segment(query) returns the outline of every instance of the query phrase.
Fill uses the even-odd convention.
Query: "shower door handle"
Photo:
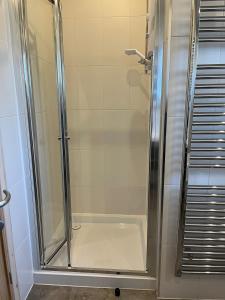
[[[6,191],[8,190],[3,190],[3,192],[5,195],[5,199],[1,201],[0,202],[0,208],[2,208],[9,203],[10,199],[11,199],[11,195],[10,192]]]
[[[69,136],[65,136],[66,141],[67,140],[70,140],[71,138]],[[62,140],[62,137],[58,137],[58,140]]]

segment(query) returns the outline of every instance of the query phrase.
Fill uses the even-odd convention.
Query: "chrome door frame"
[[[18,15],[20,30],[20,34],[22,58],[23,72],[25,87],[26,104],[28,127],[30,153],[31,151],[32,179],[33,183],[36,212],[36,225],[38,237],[38,241],[39,259],[41,267],[47,265],[63,246],[67,243],[68,265],[70,267],[70,254],[71,228],[70,224],[71,220],[69,212],[71,209],[69,171],[69,163],[68,140],[65,95],[64,70],[62,44],[62,35],[61,12],[60,0],[48,0],[53,6],[54,29],[55,53],[57,75],[58,106],[60,123],[60,134],[62,171],[63,197],[65,228],[65,238],[49,257],[45,257],[45,251],[43,225],[42,213],[43,209],[41,190],[40,171],[37,138],[37,131],[35,113],[33,89],[31,70],[31,61],[29,51],[28,23],[27,22],[26,0],[18,0]]]
[[[166,67],[166,62],[164,45],[165,39],[165,0],[156,0],[156,16],[155,20],[156,26],[156,30],[154,40],[155,43],[153,53],[152,73],[155,75],[151,77],[151,88],[152,93],[150,99],[150,106],[151,106],[149,119],[150,123],[149,128],[149,135],[150,139],[149,148],[149,170],[148,201],[148,214],[147,237],[147,248],[146,271],[125,270],[117,269],[110,270],[98,268],[98,269],[71,267],[44,266],[42,269],[56,271],[65,271],[86,273],[128,275],[147,276],[156,277],[158,270],[161,251],[160,247],[161,229],[162,207],[161,203],[163,199],[164,174],[166,121],[167,114],[165,80],[166,76],[163,72]],[[154,243],[151,242],[153,235],[155,238]]]
[[[71,267],[71,256],[70,252],[71,248],[72,226],[71,198],[70,183],[70,173],[69,156],[68,141],[69,141],[67,121],[66,99],[65,80],[64,62],[63,43],[63,33],[62,22],[61,5],[60,0],[48,0],[54,3],[54,17],[55,39],[55,46],[56,51],[55,53],[57,68],[57,82],[58,92],[59,112],[61,127],[61,144],[62,164],[64,187],[64,210],[65,230],[65,234],[67,242],[67,251],[68,267]]]
[[[154,23],[155,23],[153,56],[152,77],[152,100],[150,112],[151,113],[150,120],[150,134],[149,157],[149,177],[148,200],[148,218],[147,229],[148,233],[147,246],[147,268],[152,276],[156,277],[158,270],[161,251],[160,245],[161,239],[162,206],[163,196],[164,176],[165,154],[166,131],[167,109],[166,85],[167,69],[166,51],[165,47],[166,35],[165,21],[166,9],[166,4],[164,0],[156,0],[156,10]]]
[[[37,227],[39,243],[40,261],[41,266],[44,270],[85,272],[90,273],[99,273],[123,275],[156,276],[157,262],[160,256],[160,236],[161,208],[163,185],[165,149],[165,135],[166,103],[165,96],[162,92],[163,86],[163,67],[165,66],[163,45],[164,41],[164,24],[165,4],[164,0],[156,0],[157,28],[155,39],[154,56],[152,69],[154,75],[151,79],[152,91],[150,117],[150,129],[149,133],[150,137],[149,154],[149,172],[148,201],[147,263],[146,266],[146,271],[93,269],[72,267],[70,261],[71,233],[72,226],[71,221],[71,207],[69,173],[68,130],[67,131],[65,88],[62,40],[62,24],[60,0],[46,0],[55,5],[55,12],[54,16],[55,24],[58,30],[55,31],[55,39],[58,52],[56,54],[58,74],[57,73],[59,97],[59,104],[61,124],[61,145],[63,162],[64,188],[65,200],[64,198],[65,211],[64,209],[66,229],[68,263],[68,267],[53,267],[45,264],[43,255],[44,251],[43,236],[43,226],[41,216],[41,211],[40,174],[38,163],[38,155],[36,130],[33,101],[32,84],[26,29],[26,16],[24,0],[19,0],[21,19],[20,17],[24,71],[24,76],[26,88],[27,106],[29,129],[29,135],[31,146],[31,153],[33,170],[35,202],[36,203]],[[154,245],[150,242],[153,235],[155,239]],[[155,219],[149,217],[153,214]],[[60,247],[54,255],[62,248]]]

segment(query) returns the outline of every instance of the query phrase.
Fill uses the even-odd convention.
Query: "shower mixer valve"
[[[152,51],[150,52],[149,53],[147,57],[146,56],[136,49],[125,49],[125,54],[129,56],[132,55],[137,55],[140,59],[141,60],[137,62],[145,66],[146,71],[149,70],[151,70],[152,64],[153,53]]]

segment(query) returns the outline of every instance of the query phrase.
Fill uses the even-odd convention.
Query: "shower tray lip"
[[[120,288],[127,289],[155,290],[156,290],[156,278],[146,274],[141,276],[138,274],[108,274],[103,272],[101,273],[79,272],[72,269],[68,270],[34,270],[34,284],[60,285],[61,286],[87,287],[110,288],[115,288],[119,286]]]

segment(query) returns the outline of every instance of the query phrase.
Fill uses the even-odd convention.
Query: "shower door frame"
[[[166,97],[166,91],[165,82],[162,80],[167,76],[163,72],[166,68],[166,64],[164,44],[165,32],[165,4],[164,0],[155,0],[156,4],[154,22],[156,27],[155,30],[153,56],[151,74],[151,82],[150,87],[152,92],[150,99],[149,133],[149,163],[148,202],[147,226],[146,265],[146,270],[142,271],[130,270],[94,268],[84,268],[71,266],[67,267],[48,266],[42,266],[42,269],[56,271],[65,271],[86,273],[110,274],[147,276],[156,277],[159,268],[161,247],[160,243],[162,220],[162,206],[163,194],[164,176],[165,154],[165,145],[166,123],[167,112]],[[153,218],[149,218],[151,210],[153,213]],[[153,244],[151,241],[151,236],[155,237]]]
[[[23,74],[25,86],[26,107],[27,113],[28,132],[27,134],[29,142],[33,191],[35,202],[36,225],[38,240],[39,262],[41,267],[44,268],[67,242],[67,255],[68,267],[70,267],[71,232],[72,228],[71,215],[70,180],[69,167],[68,134],[66,108],[64,73],[62,29],[62,22],[60,0],[45,0],[51,3],[53,12],[54,23],[53,21],[56,70],[58,102],[58,111],[60,135],[58,139],[60,143],[61,158],[62,176],[64,217],[65,237],[53,252],[47,258],[45,254],[44,235],[42,213],[42,200],[39,161],[39,157],[37,139],[37,127],[35,119],[35,112],[33,88],[31,69],[31,60],[29,52],[29,43],[26,0],[18,0],[18,6],[15,15],[18,15],[20,36],[21,52],[22,58]]]
[[[27,112],[29,128],[29,134],[34,192],[38,238],[40,265],[41,269],[45,270],[90,273],[149,276],[156,277],[160,258],[160,240],[161,218],[162,214],[161,207],[163,192],[164,164],[165,154],[166,106],[166,98],[163,91],[164,87],[163,78],[164,80],[163,69],[165,68],[164,49],[164,35],[165,29],[164,24],[165,4],[164,0],[156,0],[155,19],[155,35],[154,40],[153,59],[151,79],[151,88],[149,126],[149,171],[148,196],[147,233],[147,247],[146,270],[142,271],[128,270],[118,270],[79,268],[71,266],[70,257],[72,221],[70,191],[69,157],[68,146],[68,138],[66,115],[66,101],[64,76],[62,24],[60,0],[48,0],[54,7],[55,34],[57,71],[57,85],[59,96],[59,102],[61,129],[62,158],[64,182],[64,214],[66,229],[66,239],[63,244],[54,254],[52,259],[67,241],[67,251],[68,267],[58,267],[50,266],[45,264],[43,255],[44,251],[43,232],[43,227],[41,215],[41,200],[40,171],[38,167],[38,155],[36,142],[37,138],[33,112],[34,112],[33,102],[32,83],[30,68],[29,52],[27,43],[26,28],[25,0],[18,0],[19,6],[19,19],[21,27],[21,41],[23,57],[24,77],[26,88],[27,108]],[[150,211],[154,218],[150,218]],[[150,242],[154,236],[154,243]]]

